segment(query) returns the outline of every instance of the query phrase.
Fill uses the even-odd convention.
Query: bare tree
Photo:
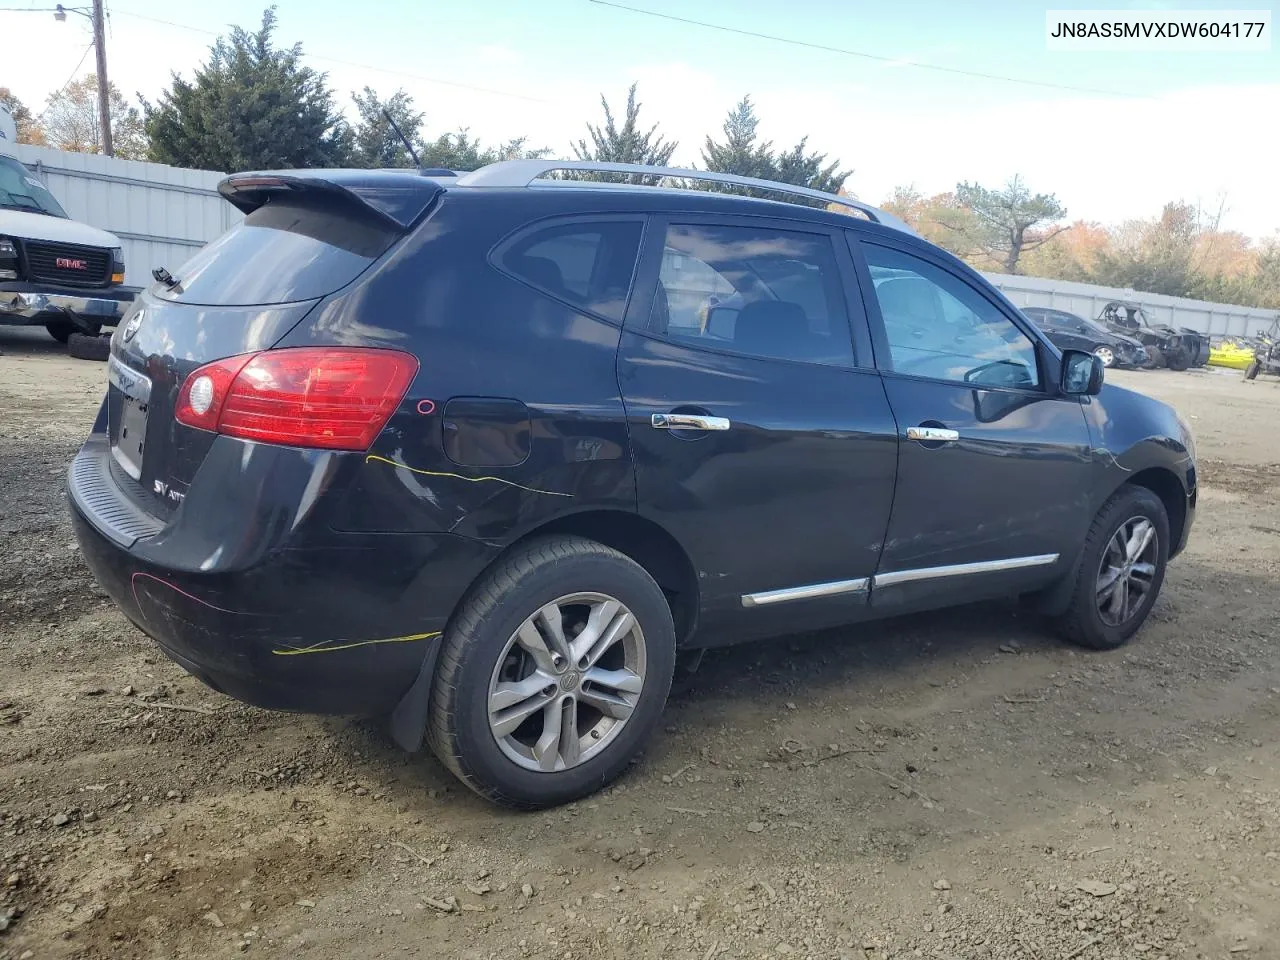
[[[88,74],[49,97],[43,119],[43,125],[49,145],[64,150],[87,153],[102,153],[101,129],[99,124],[96,74]],[[148,150],[147,139],[138,110],[127,103],[117,88],[112,83],[109,87],[110,113],[114,154],[125,159],[146,159]]]

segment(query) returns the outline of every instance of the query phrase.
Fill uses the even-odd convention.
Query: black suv
[[[1026,595],[1074,641],[1099,649],[1119,646],[1143,624],[1194,519],[1196,480],[1191,432],[1169,406],[1103,383],[1102,364],[1089,353],[1059,352],[984,278],[889,216],[848,198],[717,174],[616,165],[511,160],[457,178],[400,172],[324,171],[232,175],[219,189],[247,218],[141,297],[114,336],[106,400],[68,475],[72,515],[87,563],[126,614],[177,662],[215,689],[262,706],[333,713],[391,714],[392,735],[408,750],[427,742],[454,774],[489,799],[519,807],[548,806],[585,795],[617,777],[657,726],[679,657],[713,646],[1001,596]],[[797,195],[806,205],[711,192],[546,177],[549,175],[701,179]]]

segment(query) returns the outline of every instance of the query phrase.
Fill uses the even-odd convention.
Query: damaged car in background
[[[1143,367],[1149,363],[1149,357],[1142,343],[1136,339],[1113,332],[1101,324],[1068,312],[1044,307],[1026,307],[1021,310],[1060,350],[1079,350],[1092,353],[1100,359],[1105,367]]]
[[[1098,321],[1114,332],[1137,340],[1142,343],[1148,355],[1147,369],[1165,367],[1177,371],[1205,365],[1209,361],[1210,345],[1208,338],[1194,329],[1186,327],[1177,328],[1153,321],[1140,303],[1123,301],[1112,301],[1105,306],[1099,316]]]

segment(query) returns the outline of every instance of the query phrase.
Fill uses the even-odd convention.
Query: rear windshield
[[[269,203],[249,214],[245,220],[205,247],[173,273],[179,284],[166,297],[191,304],[238,306],[276,304],[314,299],[327,295],[351,282],[391,245],[396,235],[392,230],[348,211],[319,209],[293,203]]]

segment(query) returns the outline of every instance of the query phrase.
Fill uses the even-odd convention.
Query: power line
[[[1114,96],[1135,97],[1140,95],[1105,89],[1068,85],[930,64],[904,61],[900,58],[875,54],[813,42],[747,30],[726,25],[707,22],[632,6],[607,0],[588,0],[594,4],[632,13],[752,38],[788,44],[805,48],[892,64],[970,77],[1066,91]]]
[[[83,52],[77,64],[66,81],[55,94],[51,95],[46,102],[46,106],[36,118],[37,122],[41,121],[52,105],[55,98],[65,91],[68,86],[72,83],[84,62],[88,52],[94,48],[94,44],[90,43]]]
[[[517,99],[529,102],[544,103],[550,102],[544,99],[508,91],[490,88],[352,61],[308,52],[303,55],[311,59],[364,69],[470,91]],[[198,27],[115,8],[114,13],[116,14],[216,37],[221,36],[218,32]]]

